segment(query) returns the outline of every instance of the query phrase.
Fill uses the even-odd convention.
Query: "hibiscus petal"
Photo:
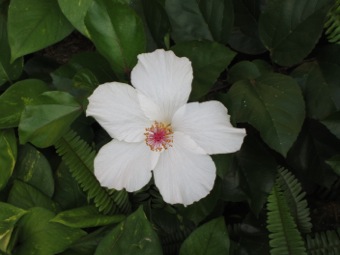
[[[191,84],[193,77],[191,63],[186,57],[179,58],[171,51],[157,50],[151,53],[141,54],[138,57],[138,62],[131,72],[131,81],[134,87],[148,97],[161,108],[163,119],[159,119],[158,121],[166,122],[170,122],[173,115],[176,110],[187,102],[191,89]]]
[[[185,206],[199,200],[209,194],[213,187],[216,174],[216,168],[214,163],[209,155],[200,153],[201,149],[196,145],[197,149],[193,148],[195,143],[186,135],[176,132],[174,134],[174,143],[172,147],[162,152],[154,171],[154,175],[155,183],[159,190],[165,202],[172,204],[184,204]]]
[[[129,85],[115,82],[100,85],[89,98],[89,104],[86,111],[86,116],[93,116],[102,127],[108,132],[111,137],[128,142],[139,142],[145,139],[144,132],[145,134],[145,128],[150,126],[152,122],[145,116],[141,108],[136,90]]]
[[[98,153],[94,161],[94,173],[102,186],[119,190],[125,188],[127,191],[132,192],[140,189],[148,183],[152,176],[151,172],[152,156],[152,151],[146,146],[144,142],[138,143],[129,143],[117,140],[113,140],[102,147]]]
[[[235,128],[231,125],[227,109],[223,104],[217,101],[210,101],[202,103],[189,103],[179,109],[175,114],[172,121],[173,130],[182,132],[188,135],[201,147],[209,154],[227,153],[231,153],[239,150],[243,142],[243,140],[246,134],[245,129]]]

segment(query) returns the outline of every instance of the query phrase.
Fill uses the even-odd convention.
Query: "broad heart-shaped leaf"
[[[201,226],[194,231],[183,243],[180,250],[180,255],[210,255],[225,254],[229,254],[229,249],[230,243],[228,233],[223,219],[222,217],[210,221]]]
[[[7,128],[14,127],[18,126],[20,118],[25,105],[31,104],[35,97],[48,90],[47,85],[43,81],[34,79],[28,79],[26,80],[18,81],[18,82],[10,86],[4,93],[0,95],[0,128]]]
[[[157,235],[153,229],[151,224],[146,217],[141,206],[138,210],[128,216],[125,221],[122,222],[117,226],[109,233],[106,236],[99,244],[98,248],[96,250],[95,255],[105,255],[110,254],[110,255],[133,254],[145,255],[162,254],[162,249]]]
[[[95,0],[82,0],[76,1],[62,0],[58,0],[58,3],[61,10],[66,17],[73,26],[80,32],[87,37],[89,37],[89,32],[88,32],[84,22],[86,14],[89,8],[93,2]]]
[[[1,150],[0,157],[0,190],[2,190],[6,185],[13,172],[16,163],[17,157],[17,142],[15,134],[13,129],[7,129],[3,130],[0,130],[0,152]]]
[[[196,40],[206,40],[215,41],[226,44],[233,25],[234,18],[232,0],[203,0],[199,1],[195,0],[188,0],[184,1],[180,0],[165,0],[165,8],[170,20],[172,27],[172,37],[176,42]]]
[[[262,60],[255,60],[251,62],[249,61],[241,61],[232,66],[228,72],[228,82],[232,84],[233,83],[240,80],[247,79],[255,79],[266,73],[271,72],[272,72],[271,66],[266,62]]]
[[[2,10],[0,5],[0,53],[1,51],[0,58],[0,86],[4,84],[4,83],[8,81],[11,82],[16,79],[21,75],[23,67],[23,58],[18,59],[12,63],[11,64],[10,47],[8,42],[7,29],[7,16],[5,15],[7,8],[5,8],[6,10]]]
[[[119,77],[125,79],[137,62],[137,55],[144,52],[146,47],[146,36],[145,38],[143,23],[137,14],[127,5],[108,0],[98,0],[93,3],[89,9],[85,19],[85,23],[90,35],[91,40],[95,45],[98,51],[105,57],[106,57],[115,73]]]
[[[340,113],[339,111],[335,113],[330,115],[326,118],[321,121],[321,123],[327,127],[330,132],[334,134],[339,140],[340,138]]]
[[[30,144],[20,145],[18,149],[18,154],[17,161],[13,175],[13,178],[18,179],[33,186],[39,190],[48,197],[52,197],[54,190],[54,181],[51,167],[48,161],[44,155],[34,147]]]
[[[260,17],[259,24],[259,28],[260,36],[266,48],[270,51],[272,60],[279,65],[290,66],[298,63],[304,59],[312,50],[315,46],[322,32],[327,12],[331,5],[332,0],[313,0],[312,2],[309,0],[287,0],[283,1],[279,0],[268,1],[265,11]]]
[[[79,105],[71,95],[65,92],[52,91],[50,92],[46,92],[37,97],[33,104],[26,106],[25,110],[22,115],[19,126],[19,139],[22,144],[30,142],[36,146],[44,148],[53,145],[67,131],[74,120],[78,117],[81,112],[81,109]]]
[[[18,180],[14,181],[14,182],[9,194],[8,198],[8,202],[14,205],[23,209],[29,209],[35,207],[42,207],[47,209],[51,211],[58,211],[57,205],[53,202],[51,198],[50,198],[34,187],[21,181]]]
[[[201,97],[208,93],[210,88],[212,87],[223,70],[225,70],[230,63],[233,59],[235,57],[236,53],[228,48],[218,43],[214,42],[205,41],[201,42],[197,41],[193,41],[191,42],[187,42],[176,44],[172,49],[176,55],[181,57],[184,56],[190,59],[192,63],[194,78],[192,86],[192,91],[190,97],[191,100],[196,100]]]
[[[26,211],[16,207],[7,203],[0,202],[0,253],[3,252],[7,253],[9,244],[14,227],[17,222],[26,212]]]
[[[60,9],[56,0],[46,0],[42,1],[38,0],[27,0],[23,1],[19,0],[11,0],[8,13],[8,32],[9,42],[11,49],[11,57],[12,61],[27,54],[40,50],[61,40],[71,33],[73,28],[64,16]]]
[[[99,213],[97,208],[93,206],[87,206],[61,212],[54,217],[50,222],[56,222],[70,227],[77,228],[84,228],[102,226],[122,222],[126,217],[123,215],[116,215],[110,216],[104,215]]]
[[[81,237],[86,235],[86,232],[76,228],[71,228],[58,223],[50,222],[51,219],[55,216],[54,213],[43,208],[36,207],[29,210],[29,212],[21,218],[19,225],[18,244],[12,254],[21,255],[51,255],[58,254],[68,248],[73,243]]]
[[[285,156],[297,137],[301,129],[305,116],[304,102],[301,91],[297,83],[291,77],[275,73],[268,73],[255,80],[242,80],[233,84],[233,85],[227,94],[226,103],[232,117],[235,122],[247,122],[253,126],[259,131],[262,138],[270,147]]]

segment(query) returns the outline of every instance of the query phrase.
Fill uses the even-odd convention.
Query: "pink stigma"
[[[172,146],[173,138],[173,133],[172,129],[170,125],[165,125],[164,123],[160,123],[155,121],[153,125],[149,128],[146,128],[145,137],[146,135],[145,141],[152,151],[156,151],[161,152],[159,151],[165,150]]]

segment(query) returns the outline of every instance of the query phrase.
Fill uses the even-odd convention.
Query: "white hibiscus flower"
[[[203,198],[212,190],[216,175],[216,168],[210,154],[231,153],[239,150],[246,134],[244,129],[234,128],[231,124],[227,110],[219,101],[210,101],[202,103],[187,103],[191,89],[191,85],[193,77],[191,63],[186,57],[179,58],[171,51],[157,50],[151,53],[139,54],[137,65],[132,69],[131,80],[133,87],[127,84],[115,82],[100,85],[89,98],[89,104],[86,112],[88,116],[93,116],[98,122],[109,134],[114,139],[99,150],[94,162],[94,173],[102,186],[119,190],[125,189],[130,192],[139,190],[150,181],[153,172],[155,184],[166,202],[172,204],[178,203],[188,205]]]

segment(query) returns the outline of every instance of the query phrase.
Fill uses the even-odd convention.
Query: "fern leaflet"
[[[325,33],[329,42],[333,43],[340,44],[340,0],[337,0],[334,5],[330,10],[327,17],[327,20],[324,26],[326,29]]]
[[[308,252],[309,255],[336,255],[340,254],[340,229],[339,229],[335,231],[327,231],[313,234],[314,237],[310,236],[312,235],[307,235],[306,240]]]

